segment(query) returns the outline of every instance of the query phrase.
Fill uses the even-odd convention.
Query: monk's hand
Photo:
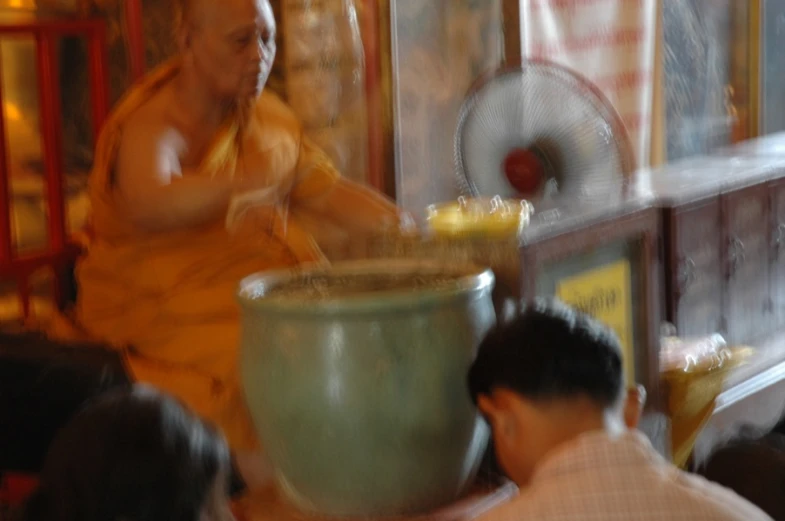
[[[267,187],[259,189],[237,192],[231,197],[225,220],[225,225],[227,230],[235,232],[247,221],[249,216],[254,217],[258,220],[261,215],[272,215],[278,208],[280,197],[276,189]]]
[[[282,198],[286,195],[287,187],[281,183],[271,183],[268,177],[263,175],[251,174],[235,177],[232,181],[233,195],[237,196],[249,193],[253,193],[268,190],[275,190],[279,197]]]
[[[396,213],[382,217],[381,225],[373,229],[360,231],[351,234],[352,239],[346,243],[348,247],[345,256],[354,259],[378,257],[392,244],[398,244],[418,235],[418,230],[414,218],[408,212],[398,211]]]
[[[396,241],[399,236],[409,234],[414,226],[414,222],[410,215],[397,212],[383,216],[375,227],[371,228],[364,227],[345,232],[338,238],[334,237],[329,240],[323,240],[319,242],[323,248],[328,258],[334,261],[347,260],[357,260],[371,258],[378,256],[384,243],[389,240]]]
[[[380,235],[388,237],[405,237],[417,235],[418,231],[416,222],[411,213],[400,210],[394,214],[386,216],[382,219],[382,227],[373,235]]]

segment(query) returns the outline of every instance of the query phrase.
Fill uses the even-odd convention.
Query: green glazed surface
[[[241,368],[246,397],[263,447],[274,466],[279,487],[290,501],[304,511],[339,517],[389,516],[424,512],[441,506],[457,498],[472,481],[488,441],[488,431],[469,398],[465,379],[480,339],[496,320],[490,293],[495,282],[491,271],[469,266],[458,267],[422,260],[381,260],[337,265],[325,273],[341,277],[447,273],[458,276],[446,286],[382,292],[306,301],[265,297],[268,291],[306,273],[301,270],[261,274],[242,281],[238,297],[243,310]]]

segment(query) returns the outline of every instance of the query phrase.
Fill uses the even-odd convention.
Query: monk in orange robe
[[[376,231],[399,218],[396,206],[381,195],[339,177],[325,155],[306,138],[295,116],[277,97],[262,91],[275,55],[275,24],[268,0],[183,0],[177,31],[180,53],[130,89],[108,120],[99,141],[91,180],[92,238],[86,255],[77,268],[79,295],[76,314],[82,327],[91,335],[125,351],[132,374],[178,396],[199,413],[223,428],[235,452],[258,450],[237,374],[239,314],[234,295],[240,279],[255,272],[288,267],[304,262],[325,261],[319,241],[335,241]],[[249,191],[271,192],[274,202],[228,232],[224,219],[233,198]]]

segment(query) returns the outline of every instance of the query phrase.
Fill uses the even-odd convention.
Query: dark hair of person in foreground
[[[602,408],[613,407],[619,400],[625,390],[621,350],[617,338],[610,330],[591,318],[556,301],[543,299],[530,304],[525,311],[510,322],[497,326],[482,340],[477,357],[469,372],[469,387],[472,398],[476,403],[479,395],[488,395],[497,387],[505,388],[531,400],[569,399],[578,396],[585,396]]]
[[[785,436],[777,432],[772,432],[760,438],[734,440],[712,454],[708,461],[696,470],[699,474],[730,489],[759,507],[776,521],[785,521],[785,500],[782,495],[785,490]]]
[[[108,394],[90,404],[62,429],[53,442],[44,464],[39,487],[22,510],[21,517],[24,521],[214,521],[232,519],[227,498],[231,454],[221,435],[183,407],[176,400],[147,387],[138,386],[129,391]]]

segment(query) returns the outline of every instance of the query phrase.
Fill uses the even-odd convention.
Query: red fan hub
[[[512,187],[522,194],[530,194],[536,191],[541,185],[544,179],[545,171],[542,161],[538,155],[527,149],[516,148],[510,152],[504,160],[502,166],[503,173]]]

